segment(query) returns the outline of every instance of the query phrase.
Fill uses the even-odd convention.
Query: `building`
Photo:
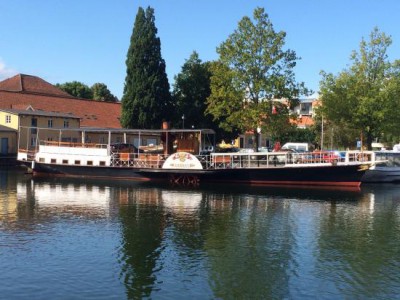
[[[17,151],[17,143],[18,131],[15,129],[0,125],[0,157],[8,157],[9,155],[13,155],[18,152]]]
[[[298,118],[292,122],[297,125],[298,128],[302,128],[303,129],[308,128],[313,125],[314,125],[314,119],[313,121],[314,113],[314,109],[318,103],[318,100],[315,98],[307,98],[303,99],[299,99],[299,104],[291,110],[290,114],[295,114]]]
[[[290,119],[291,124],[295,124],[298,128],[305,129],[311,127],[314,123],[314,119],[315,107],[320,104],[318,99],[314,98],[306,98],[300,99],[298,105],[293,108],[289,110],[289,114],[297,117],[294,119]],[[241,148],[247,148],[252,149],[254,145],[254,135],[252,131],[240,134],[238,139],[234,141],[234,146]],[[273,142],[267,134],[260,132],[259,141],[259,146],[262,148],[270,148],[273,146]],[[273,101],[288,105],[288,101],[285,99],[274,99]]]
[[[120,120],[121,110],[121,103],[115,103],[105,102],[76,98],[38,77],[24,74],[19,74],[15,76],[0,82],[0,109],[18,109],[23,110],[31,107],[35,111],[41,111],[74,115],[80,118],[80,127],[121,128]]]
[[[103,102],[85,99],[76,98],[38,77],[24,74],[19,74],[0,82],[0,136],[2,153],[15,154],[18,150],[18,135],[20,135],[20,144],[30,148],[36,143],[32,131],[26,133],[21,132],[17,134],[18,129],[26,126],[42,128],[75,128],[79,127],[90,128],[99,128],[120,129],[121,104],[117,103]],[[64,141],[68,139],[73,140],[77,137],[63,137]],[[52,139],[51,135],[45,138]],[[94,141],[97,138],[92,137]]]
[[[80,118],[71,114],[55,113],[43,111],[36,111],[30,107],[24,110],[14,109],[0,109],[0,126],[12,129],[16,132],[18,132],[18,136],[17,140],[11,139],[7,142],[11,148],[8,153],[17,153],[17,148],[21,149],[30,150],[37,147],[37,137],[50,141],[59,139],[59,133],[51,128],[80,128]],[[80,136],[71,132],[72,135],[62,137],[62,141],[68,141],[77,140]],[[46,128],[50,130],[37,129],[39,128]],[[1,137],[3,142],[5,137]],[[18,147],[14,146],[18,143]]]

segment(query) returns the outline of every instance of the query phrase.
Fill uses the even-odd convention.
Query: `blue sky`
[[[183,64],[193,51],[197,51],[203,61],[218,59],[216,48],[235,30],[240,19],[244,16],[251,16],[256,7],[264,7],[277,31],[287,32],[286,47],[295,51],[302,58],[295,69],[297,81],[304,81],[309,88],[318,91],[321,70],[336,74],[348,66],[351,52],[358,49],[362,37],[367,38],[375,26],[392,37],[393,43],[388,52],[390,60],[400,59],[400,0],[196,0],[74,0],[66,1],[44,0],[0,0],[0,81],[19,73],[38,76],[53,84],[77,80],[90,86],[97,82],[105,83],[113,94],[121,99],[126,73],[125,61],[134,22],[138,7],[151,6],[155,11],[156,25],[161,42],[162,56],[166,63],[167,73],[171,87]]]

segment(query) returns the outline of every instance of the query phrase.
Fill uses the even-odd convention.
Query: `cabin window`
[[[68,164],[68,160],[62,160],[63,165],[64,164]]]
[[[5,118],[5,123],[11,123],[11,115],[6,115]]]
[[[93,166],[93,161],[87,161],[87,165],[89,166]]]
[[[40,159],[39,157],[39,162],[44,163],[45,161],[45,160],[42,156]]]
[[[147,139],[147,144],[148,146],[152,146],[157,144],[157,139],[152,138],[148,138],[150,139]]]
[[[105,166],[105,161],[100,161],[99,164],[101,166]]]
[[[53,121],[54,120],[50,119],[48,121],[48,128],[52,128],[53,126]]]
[[[56,163],[56,159],[51,159],[51,163],[55,164]]]
[[[81,164],[80,160],[75,160],[74,164],[75,162],[75,165],[80,165]]]

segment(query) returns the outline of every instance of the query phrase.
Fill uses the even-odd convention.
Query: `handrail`
[[[40,145],[51,146],[70,147],[74,147],[93,148],[107,148],[107,144],[86,143],[71,142],[67,142],[49,141],[42,141],[41,140]]]

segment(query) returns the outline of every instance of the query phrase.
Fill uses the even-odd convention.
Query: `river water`
[[[193,189],[126,182],[107,182],[50,178],[33,178],[20,170],[2,170],[0,175],[0,299],[288,299],[400,299],[400,185],[367,185],[356,191],[279,188],[255,188],[239,186],[206,187]]]

